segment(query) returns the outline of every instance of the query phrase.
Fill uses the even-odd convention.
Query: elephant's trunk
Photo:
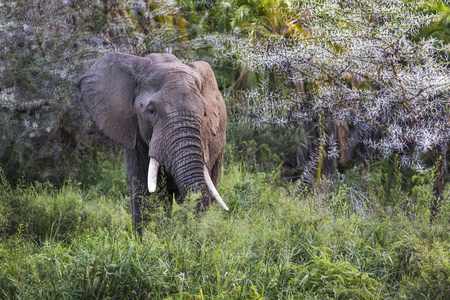
[[[203,152],[200,134],[200,119],[193,117],[183,116],[181,117],[172,117],[168,123],[164,127],[165,135],[160,139],[162,148],[161,151],[161,159],[166,171],[173,177],[180,193],[183,198],[187,197],[188,192],[201,192],[201,199],[199,200],[197,208],[200,210],[204,207],[208,206],[211,202],[210,196],[213,196],[221,207],[228,211],[228,208],[220,197],[211,180],[203,160]],[[151,159],[149,169],[149,190],[154,192],[154,171],[150,171],[150,169],[154,170],[157,164],[156,160]]]
[[[189,192],[201,192],[201,199],[198,204],[198,210],[210,204],[210,198],[207,191],[204,175],[204,167],[201,143],[200,139],[199,135],[192,135],[181,137],[174,141],[174,148],[170,149],[173,151],[168,151],[168,156],[165,162],[167,170],[173,177],[180,193],[183,198],[185,198]]]

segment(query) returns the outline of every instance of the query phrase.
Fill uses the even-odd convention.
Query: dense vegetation
[[[450,209],[447,161],[450,132],[449,117],[450,77],[448,72],[449,8],[441,2],[405,0],[379,1],[255,1],[251,0],[179,1],[76,0],[62,1],[0,0],[0,275],[0,299],[10,299],[336,299],[448,299],[450,291]],[[122,149],[97,132],[78,101],[75,85],[80,75],[101,56],[115,50],[143,56],[153,52],[172,52],[183,61],[207,60],[212,66],[227,103],[229,118],[224,169],[219,191],[231,209],[229,214],[214,207],[202,214],[195,214],[195,195],[190,195],[183,204],[177,204],[170,195],[153,196],[147,200],[157,204],[148,212],[150,219],[141,241],[133,237]]]
[[[431,182],[415,186],[409,195],[401,189],[404,178],[394,162],[377,162],[368,169],[356,168],[347,172],[345,178],[334,177],[320,194],[297,184],[279,186],[279,173],[250,172],[243,161],[233,160],[230,146],[227,150],[228,159],[219,191],[231,209],[231,213],[225,213],[216,207],[199,216],[194,213],[195,200],[166,208],[162,205],[151,212],[152,221],[148,226],[141,243],[133,238],[122,160],[112,164],[108,159],[99,166],[109,179],[84,189],[82,182],[71,181],[58,190],[50,184],[19,185],[13,189],[2,174],[1,185],[0,228],[2,236],[0,247],[1,264],[0,291],[2,298],[100,299],[109,298],[165,299],[309,299],[321,298],[344,299],[446,299],[448,295],[450,270],[449,232],[450,205],[444,205],[439,219],[430,227],[428,203],[433,194]]]

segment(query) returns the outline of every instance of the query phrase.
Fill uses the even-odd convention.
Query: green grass
[[[402,184],[399,172],[386,190],[386,177],[376,164],[368,171],[357,169],[347,172],[345,180],[335,179],[325,184],[321,192],[316,193],[299,183],[281,187],[276,171],[272,174],[247,172],[245,164],[235,162],[226,164],[219,191],[231,209],[228,214],[215,206],[200,215],[194,213],[195,202],[190,198],[182,204],[150,211],[151,221],[144,232],[142,241],[134,240],[126,195],[121,197],[124,187],[116,186],[109,195],[104,185],[87,187],[73,180],[57,191],[50,184],[19,185],[12,189],[2,174],[0,182],[0,299],[377,299],[447,299],[450,291],[450,208],[447,201],[438,221],[430,226],[426,205],[422,205],[432,194],[429,183],[416,186],[412,193],[403,192],[397,185]],[[112,171],[109,180],[117,185],[123,182],[124,173]],[[395,201],[387,200],[395,192]]]

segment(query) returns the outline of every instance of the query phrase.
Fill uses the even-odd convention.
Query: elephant
[[[121,53],[111,53],[102,57],[82,75],[77,85],[80,92],[83,105],[101,132],[124,147],[127,184],[130,198],[133,227],[142,237],[142,211],[144,198],[155,191],[162,181],[160,171],[164,170],[166,191],[176,194],[181,200],[185,198],[189,191],[200,192],[201,196],[197,203],[197,211],[202,211],[213,202],[217,202],[222,209],[229,210],[216,189],[220,179],[226,139],[226,129],[227,115],[225,103],[219,91],[212,68],[208,63],[200,61],[187,65],[179,61],[173,54],[157,53],[142,57]]]

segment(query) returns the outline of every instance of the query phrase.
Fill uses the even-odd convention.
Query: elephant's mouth
[[[159,166],[158,161],[154,158],[150,158],[150,161],[148,171],[148,189],[151,194],[156,191]],[[206,166],[204,166],[204,177],[206,184],[208,190],[211,196],[218,204],[222,208],[227,211],[229,210],[227,206],[219,194],[212,181]]]

